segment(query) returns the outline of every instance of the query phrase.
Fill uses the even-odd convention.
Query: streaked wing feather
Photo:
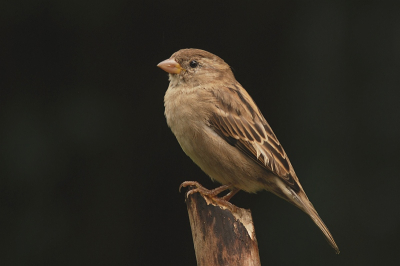
[[[210,119],[210,123],[214,130],[231,145],[233,145],[259,165],[279,177],[293,189],[298,191],[299,187],[297,179],[290,163],[284,150],[277,139],[271,128],[251,98],[244,89],[240,89],[240,85],[236,85],[229,88],[227,87],[212,91],[213,95],[216,99],[216,111]]]

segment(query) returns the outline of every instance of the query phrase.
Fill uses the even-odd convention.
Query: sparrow
[[[339,255],[339,249],[327,227],[319,216],[303,189],[284,149],[254,101],[247,92],[235,78],[230,66],[219,57],[209,52],[198,49],[183,49],[176,52],[168,59],[156,65],[169,73],[169,86],[164,96],[165,114],[167,123],[185,153],[213,180],[223,185],[213,190],[208,190],[195,181],[185,181],[181,186],[185,187],[191,185],[197,187],[189,192],[199,192],[205,195],[227,202],[240,190],[252,193],[264,190],[271,192],[299,208],[308,215],[320,229],[329,243]],[[231,190],[228,194],[220,198],[216,196],[225,190]]]

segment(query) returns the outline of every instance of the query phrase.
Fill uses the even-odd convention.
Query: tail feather
[[[291,191],[293,196],[296,198],[299,204],[297,206],[310,216],[310,217],[314,222],[320,229],[324,235],[328,243],[335,249],[337,255],[341,252],[340,251],[332,235],[322,220],[304,192],[300,190],[300,194],[293,191]]]

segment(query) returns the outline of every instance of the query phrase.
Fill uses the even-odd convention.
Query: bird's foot
[[[186,187],[191,186],[195,187],[187,192],[186,197],[187,197],[192,194],[197,192],[199,193],[205,198],[217,205],[223,206],[227,208],[232,210],[236,210],[237,207],[228,201],[241,189],[235,189],[231,191],[226,195],[223,197],[216,196],[226,190],[230,189],[234,186],[230,185],[223,185],[214,189],[210,190],[209,190],[205,188],[199,183],[195,181],[185,181],[180,185],[179,190],[180,192],[182,187]]]
[[[227,190],[233,186],[229,185],[223,185],[214,189],[210,190],[209,190],[205,188],[199,183],[195,181],[185,181],[180,185],[179,190],[180,192],[182,187],[194,186],[195,188],[188,191],[187,196],[188,196],[194,193],[198,192],[204,196],[215,197],[219,194],[226,190]]]

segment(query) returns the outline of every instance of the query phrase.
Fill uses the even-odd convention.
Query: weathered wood
[[[223,266],[227,265],[232,266],[236,265],[245,266],[257,266],[261,265],[259,255],[258,247],[250,210],[241,209],[233,205],[222,206],[218,203],[207,197],[203,197],[200,193],[193,193],[186,198],[186,202],[189,216],[197,262],[198,266]]]

